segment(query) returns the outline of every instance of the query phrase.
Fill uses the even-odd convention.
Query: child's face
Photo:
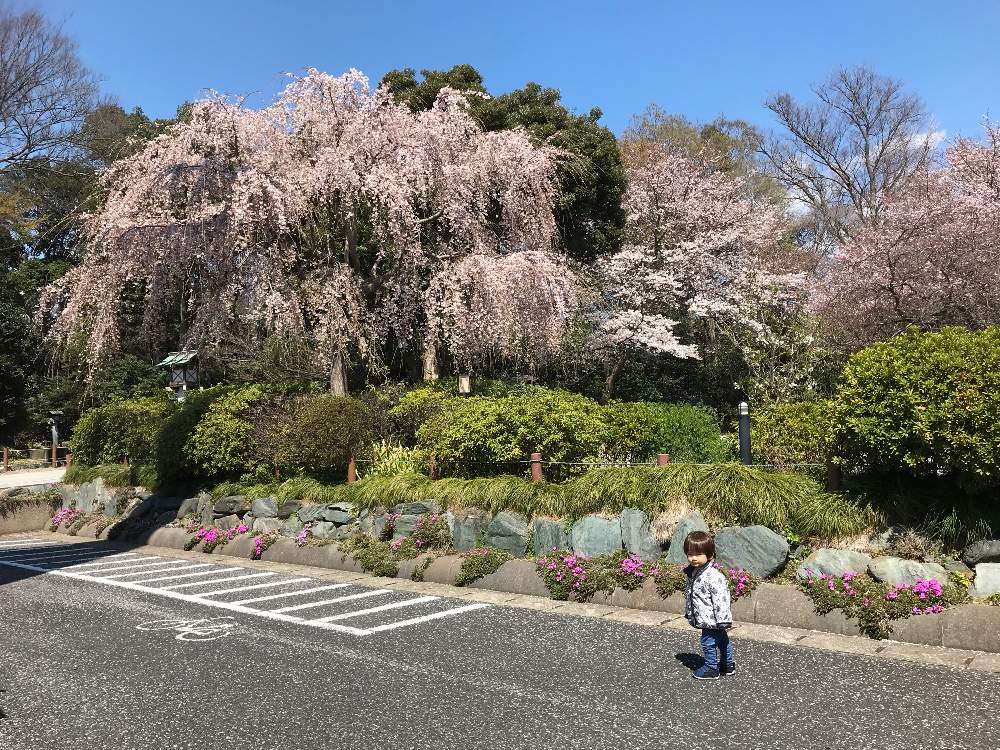
[[[687,553],[687,559],[691,565],[696,567],[706,565],[708,562],[708,558],[706,554],[702,553]]]

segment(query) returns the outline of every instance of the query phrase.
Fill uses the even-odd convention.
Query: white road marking
[[[207,598],[225,592],[215,591],[192,595],[171,589],[272,576],[273,572],[255,573],[164,587],[147,586],[152,582],[248,570],[240,567],[226,568],[213,568],[212,564],[192,565],[172,568],[168,570],[183,570],[205,567],[212,569],[135,581],[115,580],[135,575],[146,576],[168,569],[148,570],[151,560],[161,560],[153,566],[168,564],[185,564],[192,561],[164,559],[155,556],[137,556],[133,553],[118,553],[103,561],[53,566],[49,563],[0,557],[0,565],[105,585],[250,616],[352,635],[365,636],[459,614],[491,606],[485,603],[466,605],[400,621],[365,628],[353,627],[336,621],[439,600],[437,596],[417,597],[376,607],[311,620],[288,612],[345,601],[396,593],[387,589],[376,589],[328,600],[272,610],[256,609],[243,605],[257,602],[304,595],[326,590],[346,588],[354,584],[341,583],[279,593],[231,602],[218,601]],[[180,640],[199,640],[210,635],[200,624],[226,618],[209,618],[205,620],[175,621],[177,632],[188,636]],[[313,580],[304,577],[230,589],[236,591]],[[142,568],[141,572],[118,575],[118,571]],[[98,570],[85,570],[96,566]]]
[[[72,558],[86,558],[107,557],[106,552],[94,551],[86,551],[88,552],[58,553],[52,553],[40,554],[36,553],[3,557],[4,560],[25,561],[43,561],[55,559]]]
[[[191,566],[188,564],[182,564],[163,562],[156,564],[160,567],[153,568],[151,565],[149,569],[111,575],[93,576],[101,580],[129,578],[131,577],[170,572],[175,572],[179,570],[185,570]],[[143,583],[146,581],[138,581]]]
[[[272,571],[265,573],[258,573],[249,575],[224,578],[216,581],[202,581],[169,586],[156,589],[163,591],[207,585],[213,583],[221,583],[225,582],[270,576],[276,575]]]
[[[234,618],[230,616],[192,620],[173,620],[153,621],[141,624],[136,627],[137,630],[148,631],[174,630],[178,633],[175,638],[182,641],[209,641],[230,635],[232,631],[237,625]]]
[[[334,603],[365,598],[378,595],[389,593],[389,590],[380,589],[376,589],[361,593],[342,597],[304,604],[285,607],[269,611],[277,613],[281,613],[306,609]]]
[[[175,564],[170,561],[164,560],[160,560],[157,562],[136,562],[120,566],[110,570],[102,569],[94,571],[86,571],[83,575],[101,580],[105,578],[112,578],[107,573],[118,573],[124,570],[129,570],[144,569],[157,566],[161,566],[165,564]],[[145,558],[137,558],[142,561]],[[157,571],[148,571],[152,573]]]
[[[156,582],[196,577],[206,575],[242,570],[238,567],[226,568],[217,568],[211,564],[201,564],[190,566],[188,570],[199,568],[209,567],[211,570],[203,570],[196,573],[186,573],[182,575],[158,577],[142,581],[143,584],[148,584]]]
[[[267,588],[312,580],[308,578],[303,577],[301,578],[295,578],[279,581],[232,588],[215,591],[205,592],[196,595],[199,597],[207,597],[221,595],[246,590]]]
[[[310,621],[310,622],[329,623],[337,620],[341,620],[379,612],[428,602],[438,600],[440,597],[432,596],[424,596],[362,610],[335,615]]]
[[[289,592],[285,592],[232,602],[233,604],[242,605],[252,603],[296,596],[328,590],[345,588],[351,585],[347,583],[342,583]]]
[[[369,628],[369,631],[373,633],[386,631],[390,630],[459,614],[491,606],[486,603],[476,603],[446,610],[410,619],[390,623]]]
[[[0,541],[0,550],[4,550],[12,548],[18,545],[26,545],[36,547],[40,546],[53,545],[55,542],[43,540],[31,539],[18,539],[14,540],[10,540]]]

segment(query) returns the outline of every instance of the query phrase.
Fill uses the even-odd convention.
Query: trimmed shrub
[[[211,401],[184,445],[184,458],[204,477],[238,476],[255,473],[258,465],[254,458],[253,425],[245,417],[249,409],[266,398],[269,393],[262,385],[252,385],[232,390]],[[200,407],[192,407],[193,414]]]
[[[162,425],[174,407],[165,395],[159,396],[115,401],[86,411],[75,426],[70,446],[75,461],[90,466],[121,463],[127,456],[131,464],[153,464],[155,457],[156,437]]]
[[[361,401],[350,397],[325,394],[306,397],[298,401],[291,416],[278,439],[277,461],[279,465],[296,468],[317,476],[344,477],[350,457],[359,453],[372,439],[371,413]]]
[[[716,463],[734,459],[731,444],[723,439],[715,412],[706,407],[649,402],[611,402],[602,409],[610,432],[606,454],[615,458],[643,461],[653,459],[659,453],[668,453],[675,462]]]
[[[838,452],[848,467],[866,472],[924,477],[952,476],[970,483],[994,483],[1000,479],[1000,326],[975,333],[961,328],[947,328],[930,334],[912,330],[891,340],[868,347],[852,356],[845,368],[835,407],[835,436]]]
[[[217,399],[233,390],[229,387],[218,386],[208,389],[188,392],[184,400],[162,425],[156,441],[156,469],[161,482],[166,485],[189,482],[199,474],[199,467],[184,451],[185,446],[209,408]]]
[[[833,405],[831,401],[816,400],[773,405],[751,411],[752,443],[755,462],[770,464],[780,467],[787,467],[800,464],[824,464],[829,454],[832,425]]]
[[[456,396],[438,388],[422,387],[410,391],[402,396],[397,404],[386,412],[390,431],[398,436],[407,444],[412,444],[420,427],[426,422],[450,407],[462,403]]]
[[[532,452],[540,451],[548,461],[577,462],[600,455],[610,436],[600,405],[586,397],[562,391],[537,388],[503,398],[473,397],[460,400],[422,425],[417,432],[417,446],[435,457],[443,473],[452,476],[476,476],[510,470],[513,462],[529,459]]]

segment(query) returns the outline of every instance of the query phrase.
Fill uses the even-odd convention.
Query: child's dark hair
[[[713,536],[704,531],[693,531],[686,536],[683,545],[684,554],[704,554],[710,560],[714,558],[716,553],[716,546]]]

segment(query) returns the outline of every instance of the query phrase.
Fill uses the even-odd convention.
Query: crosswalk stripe
[[[212,583],[220,583],[238,580],[271,576],[276,575],[272,571],[265,573],[258,573],[249,575],[232,577],[220,579],[216,581],[202,581],[169,586],[156,589],[160,591],[174,590],[184,588],[199,586],[203,586]]]
[[[243,605],[264,601],[291,597],[328,590],[345,588],[351,585],[347,583],[329,585],[289,592],[285,592],[231,602],[234,604]]]
[[[301,577],[266,583],[247,586],[237,587],[215,591],[205,592],[195,595],[200,598],[221,595],[240,591],[274,587],[311,580],[312,579]]]
[[[148,569],[123,573],[119,573],[112,575],[100,576],[99,580],[120,579],[169,572],[174,572],[180,570],[185,570],[191,565],[187,564],[181,564],[164,561],[164,562],[152,564],[159,567],[148,566]],[[145,581],[137,581],[141,583]]]
[[[361,593],[337,598],[280,608],[268,611],[280,613],[302,610],[316,607],[328,604],[371,597],[378,595],[389,593],[389,590],[381,589],[376,589]]]
[[[440,597],[432,596],[424,596],[371,608],[358,611],[349,612],[313,620],[311,622],[327,623],[384,611],[428,602],[438,600]]]
[[[466,612],[489,607],[490,605],[486,603],[476,603],[446,610],[406,620],[398,621],[368,628],[369,632],[373,633],[386,631],[459,614]]]

